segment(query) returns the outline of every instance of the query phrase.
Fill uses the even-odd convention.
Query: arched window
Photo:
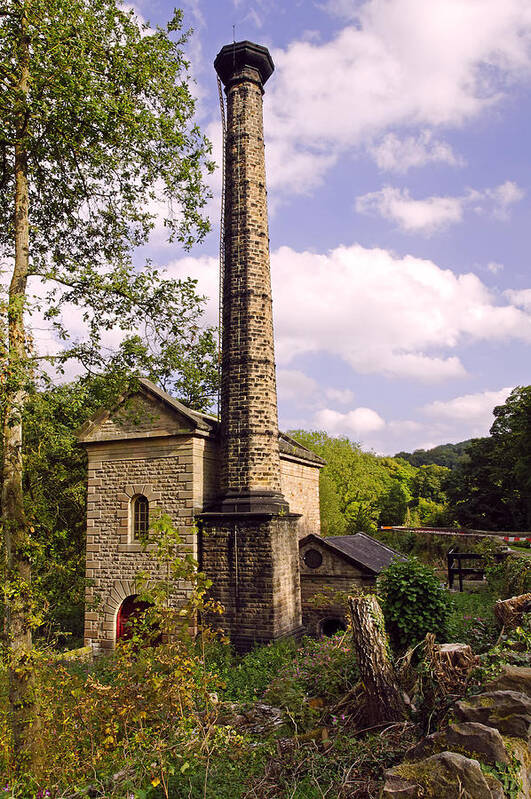
[[[131,522],[132,520],[131,530],[133,540],[139,540],[147,535],[149,528],[149,503],[147,498],[143,495],[138,495],[132,498],[131,505],[132,515]]]

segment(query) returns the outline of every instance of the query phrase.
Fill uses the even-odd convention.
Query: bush
[[[414,556],[404,561],[395,560],[381,575],[378,584],[386,625],[392,641],[401,647],[412,645],[422,640],[427,632],[433,632],[439,640],[446,635],[450,608],[448,595],[440,583],[433,569],[420,563]]]
[[[296,645],[293,639],[284,639],[264,646],[260,646],[243,656],[237,656],[229,644],[216,641],[209,642],[206,651],[206,664],[209,671],[216,674],[221,681],[221,696],[222,700],[249,702],[260,698],[272,680],[292,662],[296,655]]]
[[[531,559],[526,556],[518,556],[510,555],[499,563],[491,563],[486,570],[486,577],[489,588],[496,598],[507,599],[513,596],[531,592]]]
[[[307,728],[311,723],[313,716],[308,700],[311,697],[319,697],[329,701],[345,694],[355,685],[358,679],[358,671],[351,643],[351,636],[344,633],[338,633],[334,636],[318,639],[304,638],[301,646],[292,662],[279,671],[264,695],[265,702],[285,708],[299,728]]]

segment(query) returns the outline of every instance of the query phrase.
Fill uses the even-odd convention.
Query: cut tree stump
[[[351,615],[353,639],[353,644],[356,652],[365,701],[364,716],[367,727],[400,721],[406,717],[406,704],[397,681],[387,638],[382,610],[376,597],[371,594],[357,597],[349,597],[348,601]]]
[[[523,612],[531,612],[531,593],[527,593],[504,600],[497,600],[494,606],[494,612],[497,619],[501,626],[507,629],[513,629],[520,623]]]

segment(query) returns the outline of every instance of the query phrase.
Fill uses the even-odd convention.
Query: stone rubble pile
[[[512,774],[519,784],[518,799],[529,799],[531,795],[531,668],[510,666],[506,665],[497,679],[488,685],[485,692],[457,702],[455,706],[454,721],[445,729],[426,737],[407,753],[405,762],[387,771],[381,799],[495,799],[504,799],[508,796],[496,774],[503,780],[503,775]]]

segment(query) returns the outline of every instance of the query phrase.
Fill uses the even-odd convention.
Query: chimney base
[[[254,513],[270,515],[285,515],[289,513],[289,506],[283,495],[279,492],[271,491],[252,490],[245,492],[229,491],[220,498],[210,510],[214,512],[225,514]]]
[[[300,577],[299,573],[298,514],[275,515],[257,512],[236,514],[205,513],[198,515],[199,531],[199,568],[211,577],[213,583],[207,596],[223,606],[222,614],[207,614],[206,620],[212,627],[223,630],[238,651],[247,651],[255,645],[267,643],[285,637],[300,637],[302,626]]]

